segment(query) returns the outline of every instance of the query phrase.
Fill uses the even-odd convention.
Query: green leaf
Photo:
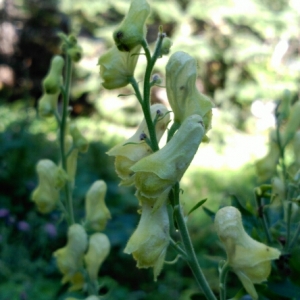
[[[188,213],[187,215],[189,215],[194,211],[203,205],[207,200],[207,198],[200,200]]]
[[[204,212],[210,217],[213,219],[214,219],[216,213],[205,207],[203,207]]]

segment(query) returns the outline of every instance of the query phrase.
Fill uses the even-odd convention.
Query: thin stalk
[[[285,249],[289,249],[290,248],[291,230],[291,222],[292,206],[292,202],[289,201],[288,203],[287,210],[287,231],[286,240]]]
[[[62,89],[63,101],[63,106],[61,119],[60,126],[60,140],[61,160],[63,169],[67,172],[67,159],[65,147],[65,143],[66,129],[68,112],[69,100],[70,86],[71,82],[72,62],[70,56],[66,54],[66,59],[65,80],[65,84]],[[66,209],[69,215],[69,225],[75,224],[74,216],[72,199],[71,190],[72,190],[69,181],[65,185],[64,189],[66,200]]]
[[[140,104],[143,105],[143,98],[140,91],[138,84],[134,77],[130,77],[129,80],[129,81],[133,88],[135,92],[135,94]]]
[[[292,249],[296,243],[299,237],[300,233],[300,223],[299,223],[297,228],[291,241],[289,244],[289,247],[287,249],[288,251]]]
[[[174,187],[175,203],[179,203],[175,206],[174,211],[177,222],[178,227],[181,237],[185,250],[187,256],[185,258],[200,288],[208,300],[217,300],[210,287],[205,277],[199,264],[192,244],[188,230],[186,224],[179,201],[179,183],[176,183]]]
[[[230,268],[227,261],[226,261],[224,265],[222,267],[220,271],[219,279],[220,285],[220,300],[226,300],[226,283],[228,271],[230,270]]]
[[[185,260],[187,256],[185,251],[171,238],[170,239],[170,244],[177,253],[181,255]]]
[[[147,60],[147,65],[145,73],[144,84],[143,99],[142,108],[148,128],[149,133],[152,146],[152,149],[154,152],[160,149],[159,148],[157,140],[155,131],[155,127],[152,120],[150,110],[150,105],[151,83],[151,75],[155,64],[160,55],[160,51],[163,39],[166,36],[160,32],[158,39],[155,50],[152,57],[151,56],[147,41],[145,40],[143,41],[142,46],[145,52]]]

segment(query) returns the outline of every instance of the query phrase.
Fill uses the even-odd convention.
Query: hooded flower
[[[115,156],[115,168],[118,175],[121,179],[120,185],[128,186],[134,184],[134,172],[129,168],[133,165],[138,161],[144,157],[150,155],[152,151],[148,144],[145,142],[144,138],[149,136],[147,125],[145,119],[144,119],[139,126],[135,134],[127,140],[121,144],[117,145],[106,153],[110,156]],[[155,127],[157,140],[159,141],[166,129],[170,119],[167,108],[161,104],[155,104],[150,107],[152,120],[158,119]]]
[[[105,197],[107,189],[106,183],[102,180],[97,180],[99,181],[95,181],[88,191],[86,195],[85,205],[86,217],[87,226],[92,229],[96,231],[104,230],[106,226],[107,220],[111,218],[110,212],[106,206],[105,201]]]
[[[58,181],[59,172],[58,168],[56,164],[50,160],[46,159],[39,161],[36,167],[36,170],[38,174],[39,181],[38,185],[32,194],[32,201],[36,203],[38,211],[42,213],[49,213],[54,210],[59,200],[59,196]]]
[[[146,268],[153,267],[154,275],[154,279],[156,282],[157,277],[160,273],[163,266],[166,253],[169,242],[169,221],[166,203],[154,212],[152,206],[147,203],[142,203],[142,213],[140,221],[137,228],[129,240],[124,251],[126,254],[132,254],[137,263],[137,268]]]
[[[102,84],[104,88],[109,89],[116,89],[125,86],[130,83],[130,78],[133,77],[135,68],[139,57],[140,46],[136,46],[129,52],[120,52],[115,46],[99,58],[98,65],[100,65],[100,75],[103,80]]]
[[[197,115],[191,115],[185,119],[183,123],[180,127],[177,132],[167,144],[160,150],[140,160],[130,168],[135,174],[135,185],[140,194],[144,197],[157,198],[163,193],[170,190],[173,185],[182,178],[184,173],[190,164],[198,148],[204,134],[204,130],[201,116]]]
[[[110,243],[108,238],[105,234],[101,233],[96,233],[92,235],[91,236],[89,242],[89,246],[87,254],[84,256],[84,260],[86,265],[87,271],[91,280],[93,281],[97,280],[98,276],[98,273],[99,269],[109,253],[110,249]]]
[[[218,235],[225,247],[228,263],[241,281],[245,289],[254,299],[258,299],[258,296],[254,286],[255,283],[260,283],[267,280],[267,278],[270,274],[271,270],[271,260],[278,259],[280,255],[280,251],[274,248],[272,248],[251,238],[245,231],[242,223],[241,214],[235,207],[227,206],[218,211],[215,217],[215,227]]]
[[[206,133],[211,127],[212,112],[213,104],[209,98],[199,92],[196,87],[197,69],[197,64],[195,59],[186,53],[181,51],[179,51],[172,54],[166,66],[166,86],[168,98],[170,104],[174,113],[175,122],[182,123],[189,115],[197,114],[202,117]]]
[[[48,94],[56,94],[60,92],[60,88],[63,81],[62,74],[63,69],[64,65],[64,60],[62,56],[57,55],[52,58],[50,68],[48,73],[45,78],[44,77],[43,84],[44,92]]]
[[[114,31],[113,36],[115,43],[117,47],[120,51],[130,51],[135,47],[141,44],[145,37],[146,33],[146,29],[145,22],[150,13],[150,7],[146,0],[132,0],[129,10],[127,14],[118,28]]]
[[[38,108],[39,116],[44,117],[52,117],[57,109],[57,103],[59,95],[59,93],[54,94],[50,94],[44,93],[38,101]]]
[[[84,279],[81,270],[83,267],[83,255],[86,250],[88,242],[88,238],[86,233],[84,229],[80,224],[74,224],[69,227],[67,245],[64,247],[54,252],[53,255],[56,259],[58,268],[63,275],[62,283],[70,282],[72,286],[71,286],[70,290],[77,290],[82,288],[84,284]]]

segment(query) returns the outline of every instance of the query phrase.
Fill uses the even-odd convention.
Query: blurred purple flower
[[[47,223],[46,225],[45,223],[44,229],[46,233],[47,233],[49,237],[53,237],[52,238],[57,236],[57,231],[55,226],[51,223]]]
[[[17,225],[18,230],[25,232],[29,231],[30,230],[30,226],[27,222],[23,221],[19,221]]]
[[[5,208],[1,208],[0,211],[0,218],[4,218],[8,216],[9,214],[9,210]]]

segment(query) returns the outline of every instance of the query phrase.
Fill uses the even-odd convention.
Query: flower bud
[[[69,130],[71,137],[72,135],[74,147],[78,149],[79,151],[83,153],[87,152],[89,145],[87,140],[81,133],[78,129],[76,125],[74,123],[69,126]]]
[[[163,39],[161,48],[160,53],[162,55],[168,55],[170,51],[170,49],[173,43],[172,42],[170,38],[166,37],[163,38],[165,39]]]
[[[94,182],[88,191],[86,195],[85,205],[87,226],[92,229],[96,231],[100,231],[105,229],[107,221],[111,216],[109,211],[104,202],[107,189],[106,183],[102,180],[97,180],[99,181]]]
[[[73,186],[75,179],[77,167],[78,149],[74,149],[70,154],[67,159],[67,172],[69,180],[72,184]]]
[[[62,83],[63,79],[62,78],[62,72],[64,65],[64,60],[61,56],[57,55],[52,58],[49,72],[46,76],[43,81],[43,85],[44,91],[48,94],[56,94],[60,92],[60,87]]]
[[[48,159],[44,159],[39,161],[36,167],[36,170],[38,174],[39,183],[35,190],[33,191],[32,196],[32,201],[36,203],[38,211],[42,213],[49,213],[54,210],[59,200],[59,192],[57,188],[57,170],[58,168],[55,163]]]
[[[88,243],[88,238],[86,233],[84,229],[80,224],[74,224],[69,227],[68,232],[68,236],[67,245],[64,247],[55,251],[53,255],[56,259],[57,265],[61,273],[63,274],[62,283],[70,282],[72,285],[70,290],[77,290],[82,288],[84,283],[84,279],[82,274],[80,271],[83,267],[83,257],[87,247]]]
[[[102,84],[104,88],[109,89],[115,89],[126,86],[130,83],[130,78],[133,77],[135,68],[139,57],[140,47],[141,46],[137,46],[129,52],[120,52],[115,46],[108,51],[99,58],[98,65],[100,65],[100,75],[103,80]]]
[[[59,95],[59,93],[54,94],[50,94],[44,93],[38,101],[38,110],[39,116],[44,117],[50,117],[54,115],[54,113],[57,109],[57,103]]]
[[[150,7],[146,0],[132,0],[129,10],[127,14],[118,28],[114,31],[113,36],[115,43],[117,47],[120,51],[125,51],[127,52],[131,50],[135,47],[141,44],[145,37],[146,33],[146,29],[145,22],[147,18],[150,13]]]
[[[86,265],[87,271],[91,280],[93,281],[97,280],[98,274],[98,272],[103,262],[106,258],[109,253],[110,249],[110,243],[108,238],[105,234],[101,233],[96,233],[90,236],[88,252],[87,253],[84,257],[84,260]]]
[[[164,147],[158,151],[140,160],[130,168],[135,173],[135,181],[136,187],[140,192],[142,196],[149,197],[159,197],[165,190],[170,190],[173,185],[182,178],[184,173],[190,164],[198,148],[204,134],[204,130],[201,116],[197,115],[191,115],[185,119],[178,131]]]
[[[137,263],[137,268],[146,268],[153,267],[154,279],[156,282],[157,277],[160,273],[163,266],[166,253],[169,242],[169,219],[166,204],[162,205],[159,209],[154,212],[150,204],[144,203],[142,205],[142,213],[140,221],[137,228],[129,240],[124,251],[126,254],[132,254]]]
[[[258,299],[258,296],[254,286],[255,283],[260,283],[267,280],[267,278],[270,274],[271,270],[271,260],[278,259],[281,254],[279,250],[270,247],[251,238],[245,231],[242,223],[241,214],[235,207],[227,206],[218,211],[215,217],[215,227],[218,235],[225,247],[228,262],[230,266],[236,274],[242,283],[245,289],[254,299]]]
[[[197,67],[196,60],[186,53],[179,51],[172,54],[166,66],[166,86],[168,99],[174,113],[174,120],[179,123],[182,123],[189,115],[197,114],[202,117],[206,133],[211,127],[212,112],[213,104],[209,98],[199,92],[196,87]]]
[[[75,45],[67,50],[67,54],[70,55],[72,61],[76,63],[77,62],[79,62],[82,56],[82,47],[78,45]]]
[[[149,138],[149,133],[145,119],[144,119],[139,126],[135,134],[123,143],[116,146],[109,150],[107,153],[110,156],[116,156],[115,165],[116,171],[118,175],[121,179],[121,184],[126,186],[130,185],[134,183],[134,172],[129,168],[142,158],[151,154],[152,150],[144,140],[143,137],[148,136]],[[150,107],[152,121],[153,120],[157,119],[156,126],[155,125],[157,141],[159,141],[166,129],[170,119],[167,108],[161,104],[155,104]]]

